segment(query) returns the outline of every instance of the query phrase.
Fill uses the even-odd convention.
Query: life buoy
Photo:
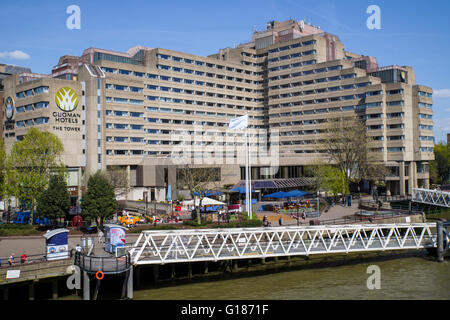
[[[97,271],[96,275],[96,279],[98,280],[102,280],[104,277],[104,273],[101,271]]]

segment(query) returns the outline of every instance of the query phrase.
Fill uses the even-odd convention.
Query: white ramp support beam
[[[387,250],[418,249],[436,247],[436,223],[417,223],[413,224],[357,225],[314,226],[259,228],[215,229],[181,230],[163,230],[143,231],[140,238],[129,251],[134,265],[175,263],[240,259],[277,257],[284,256],[307,256],[315,254],[383,251]]]
[[[411,201],[415,202],[445,207],[450,208],[450,192],[442,191],[438,190],[420,189],[413,189],[413,192]]]

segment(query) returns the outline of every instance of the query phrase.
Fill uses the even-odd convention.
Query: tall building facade
[[[363,117],[368,133],[375,140],[370,144],[371,158],[388,166],[391,173],[386,179],[387,190],[392,194],[408,194],[415,187],[428,187],[428,161],[433,159],[432,88],[417,84],[413,68],[404,66],[379,67],[376,58],[347,52],[337,36],[327,33],[312,25],[291,20],[283,22],[269,22],[266,30],[255,32],[250,42],[204,57],[165,49],[136,46],[124,53],[95,48],[86,49],[80,57],[62,56],[50,75],[21,74],[8,77],[4,82],[4,140],[9,147],[24,135],[31,125],[54,132],[63,140],[66,151],[63,159],[70,169],[74,195],[81,195],[87,174],[119,165],[127,170],[130,190],[126,196],[133,199],[143,198],[143,192],[149,192],[151,199],[164,200],[167,186],[172,185],[172,198],[176,197],[177,154],[188,155],[192,166],[208,166],[220,170],[218,185],[235,185],[243,179],[245,141],[242,133],[228,132],[228,124],[231,119],[248,114],[250,147],[253,155],[252,176],[254,182],[272,181],[278,186],[302,186],[303,168],[326,156],[315,145],[321,139],[329,119],[346,116]],[[258,150],[267,148],[267,141],[277,136],[276,161],[258,162]],[[231,155],[232,161],[218,161],[224,154]],[[205,161],[205,154],[214,156],[216,162]],[[14,112],[5,114],[13,101]]]

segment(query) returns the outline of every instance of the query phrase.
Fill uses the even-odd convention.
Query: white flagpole
[[[248,177],[249,179],[248,162],[248,138],[247,136],[248,130],[246,127],[245,132],[245,153],[246,151],[245,158],[245,166],[246,184],[245,182],[246,190],[246,207],[247,215],[249,212],[249,193],[248,195],[249,187],[249,182]]]
[[[250,142],[249,140],[248,154],[248,158],[249,158],[248,162],[249,170],[249,219],[252,219],[252,185],[251,183],[252,179],[251,162],[251,149]]]

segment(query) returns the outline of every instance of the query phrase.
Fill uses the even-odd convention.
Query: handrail
[[[81,252],[76,252],[75,255],[74,264],[78,266],[82,270],[88,272],[94,273],[101,270],[105,274],[114,274],[121,273],[127,271],[131,268],[131,259],[128,253],[125,256],[117,258],[112,256],[101,257],[95,256],[88,256]]]

